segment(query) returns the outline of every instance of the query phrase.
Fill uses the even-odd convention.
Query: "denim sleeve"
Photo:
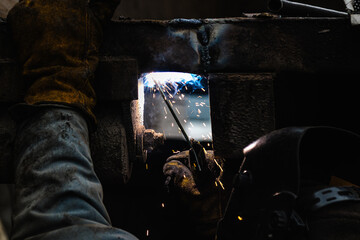
[[[86,240],[99,239],[103,240],[112,239],[134,240],[138,238],[123,230],[111,227],[109,216],[102,201],[102,187],[94,171],[90,154],[88,130],[86,122],[80,114],[71,109],[51,108],[37,113],[21,125],[18,130],[15,146],[15,194],[13,204],[13,226],[11,239],[15,240],[34,239],[52,240],[63,239],[82,239]]]

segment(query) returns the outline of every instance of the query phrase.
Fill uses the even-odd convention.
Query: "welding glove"
[[[91,122],[96,122],[92,110],[96,101],[95,92],[91,84],[94,78],[94,73],[99,61],[98,52],[102,37],[102,26],[110,17],[119,0],[93,0],[88,4],[88,0],[22,0],[9,12],[8,19],[17,53],[18,60],[22,68],[22,73],[27,89],[24,99],[25,103],[30,105],[46,103],[50,103],[69,105],[83,111]]]
[[[195,239],[214,239],[217,223],[222,216],[222,196],[223,190],[221,186],[222,169],[223,161],[219,159],[215,159],[213,151],[206,151],[199,142],[192,141],[193,148],[198,157],[199,164],[194,158],[193,151],[184,151],[169,157],[163,168],[163,172],[166,178],[165,184],[169,190],[169,205],[174,206],[169,208],[176,217],[176,223],[173,230],[182,229],[181,236],[191,236]]]
[[[169,157],[163,167],[163,172],[166,177],[165,185],[168,189],[172,185],[178,190],[193,195],[199,195],[203,192],[213,191],[215,187],[221,184],[222,167],[223,161],[215,158],[213,151],[206,151],[199,142],[192,140],[192,144],[195,152],[197,154],[199,163],[196,162],[193,151],[184,151]],[[196,165],[200,163],[200,167]]]

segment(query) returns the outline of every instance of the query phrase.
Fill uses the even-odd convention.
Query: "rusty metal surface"
[[[128,20],[113,22],[107,31],[108,33],[103,49],[103,55],[125,55],[134,57],[138,60],[140,72],[159,70],[194,72],[232,72],[255,71],[287,71],[292,70],[309,72],[330,70],[343,71],[351,71],[357,66],[359,51],[357,44],[360,39],[359,30],[351,27],[347,18],[289,18],[267,17],[261,18],[242,18],[191,20],[152,21]]]
[[[344,71],[353,73],[358,66],[360,50],[357,46],[360,39],[360,30],[350,26],[348,18],[293,18],[265,17],[248,17],[221,19],[206,19],[144,20],[125,20],[113,21],[105,31],[104,41],[101,51],[104,61],[109,66],[99,69],[99,76],[110,74],[108,86],[117,86],[118,78],[111,77],[119,74],[119,69],[127,69],[130,65],[121,66],[119,58],[127,59],[131,58],[137,61],[139,73],[154,71],[180,71],[197,73],[214,72],[268,72],[291,71],[311,72],[332,71],[339,72]],[[0,64],[3,72],[10,72],[6,75],[1,77],[1,84],[6,87],[13,83],[14,63],[11,57],[13,52],[6,28],[6,24],[2,23],[0,27]],[[121,88],[109,96],[107,87],[104,93],[98,88],[99,95],[114,99],[120,99],[124,94]],[[10,98],[4,92],[6,88],[0,88],[0,102],[7,102]],[[11,96],[21,96],[21,88]],[[15,86],[22,87],[21,82]]]
[[[275,120],[273,82],[273,75],[264,73],[251,73],[246,74],[210,74],[209,78],[210,90],[210,98],[213,142],[215,151],[215,155],[222,157],[230,157],[235,151],[240,150],[261,136],[275,129]]]
[[[132,168],[132,164],[135,159],[135,142],[130,109],[130,101],[125,102],[120,102],[109,104],[99,104],[95,110],[98,121],[96,130],[90,134],[90,146],[95,170],[100,180],[104,183],[123,185],[127,183],[131,176]]]

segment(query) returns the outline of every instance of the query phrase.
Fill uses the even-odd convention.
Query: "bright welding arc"
[[[194,154],[196,163],[199,171],[201,171],[201,167],[196,153],[190,140],[187,134],[184,129],[175,113],[170,103],[168,102],[164,93],[160,86],[156,80],[154,80],[155,83],[160,92],[162,97],[168,108],[175,120],[183,135],[190,147],[190,149],[193,153]]]

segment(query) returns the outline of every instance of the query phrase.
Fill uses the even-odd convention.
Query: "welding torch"
[[[168,108],[176,122],[185,139],[188,144],[190,148],[190,150],[194,155],[196,164],[195,165],[195,169],[201,172],[201,166],[196,152],[195,151],[194,147],[189,138],[185,130],[180,122],[173,109],[171,104],[167,99],[163,91],[157,81],[156,80],[154,81],[161,94],[162,97]]]

